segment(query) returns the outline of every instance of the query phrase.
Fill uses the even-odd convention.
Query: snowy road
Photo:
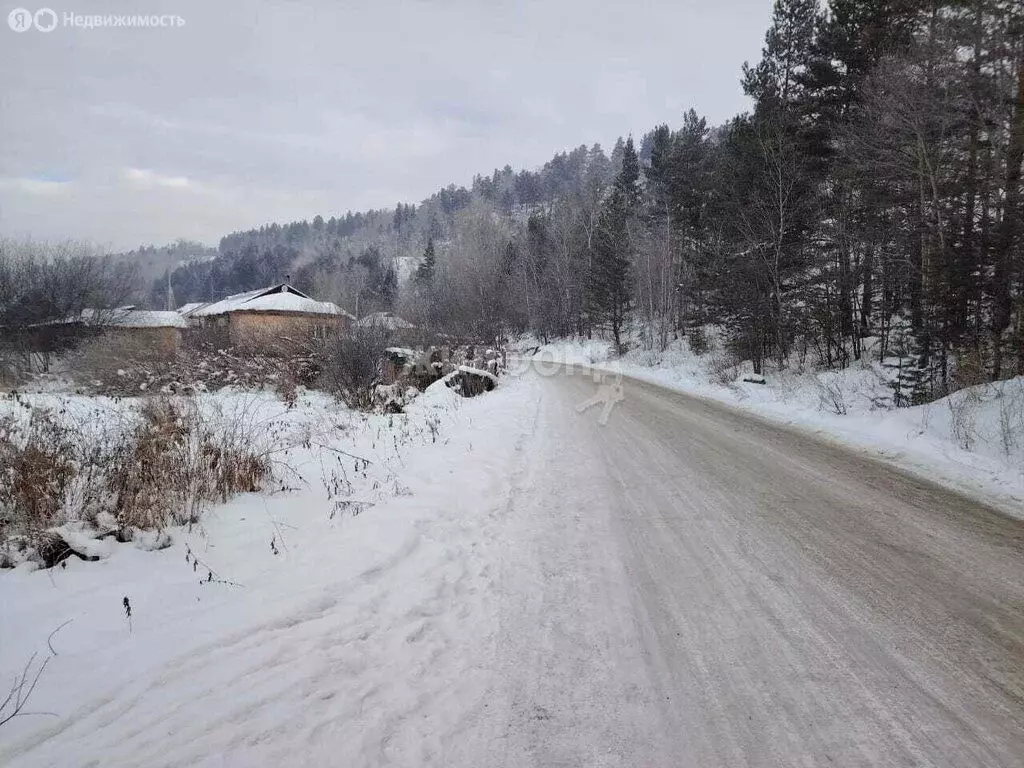
[[[0,673],[19,671],[32,652],[47,654],[49,633],[66,621],[31,705],[45,716],[19,718],[0,730],[0,766],[387,766],[626,767],[805,766],[1024,766],[1024,525],[859,455],[717,405],[630,380],[603,427],[599,407],[576,412],[599,389],[587,375],[541,377],[532,371],[483,397],[462,401],[442,387],[419,399],[405,420],[355,420],[334,436],[342,448],[373,457],[375,471],[355,489],[379,502],[356,517],[334,516],[329,495],[314,481],[288,494],[242,495],[208,515],[202,536],[177,530],[175,547],[155,554],[120,544],[103,563],[71,562],[66,570],[0,572]],[[186,542],[243,587],[199,583],[184,559]],[[320,423],[332,415],[314,403],[287,413]],[[310,452],[295,456],[304,474],[315,481],[322,465]],[[132,595],[134,627],[126,627],[120,598]]]
[[[597,408],[578,416],[573,407],[595,394],[595,383],[578,373],[544,379],[532,438],[510,501],[509,561],[505,563],[502,639],[505,697],[495,719],[506,724],[490,755],[510,766],[772,766],[871,765],[1024,766],[1024,525],[851,453],[712,404],[630,380],[606,427],[598,424]]]

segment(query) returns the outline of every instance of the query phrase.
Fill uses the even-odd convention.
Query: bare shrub
[[[4,334],[4,338],[0,338],[0,388],[9,389],[23,385],[29,378],[31,370],[31,359],[8,334]]]
[[[144,402],[140,409],[140,422],[123,448],[110,474],[109,483],[114,496],[113,510],[120,528],[157,529],[170,525],[196,523],[209,502],[225,501],[236,493],[258,491],[273,472],[268,448],[253,433],[256,425],[241,408],[229,417],[211,419],[204,415],[194,398],[155,398]]]
[[[217,405],[205,414],[202,421],[204,454],[209,461],[210,500],[223,502],[236,493],[257,492],[271,479],[292,471],[279,458],[293,448],[298,439],[289,436],[276,414],[266,415],[261,409],[259,399],[246,397],[229,406]]]
[[[237,399],[226,405],[211,403],[204,409],[194,397],[161,397],[144,400],[138,408],[122,409],[98,419],[93,412],[78,419],[66,408],[58,412],[25,404],[29,414],[15,413],[0,419],[0,566],[11,566],[31,555],[49,567],[67,555],[61,533],[53,529],[66,523],[83,522],[103,534],[114,533],[120,541],[131,540],[137,530],[160,530],[171,525],[195,523],[211,503],[225,501],[236,493],[259,491],[271,480],[290,471],[278,457],[296,444],[273,415],[268,417],[257,398]],[[100,426],[82,423],[89,417]]]
[[[353,328],[350,333],[335,333],[324,338],[321,355],[323,366],[321,385],[329,392],[336,395],[351,408],[362,410],[372,409],[374,402],[374,390],[382,378],[382,368],[388,335],[385,329],[371,328]]]
[[[50,529],[74,521],[94,522],[99,514],[108,509],[110,496],[105,480],[122,436],[120,420],[97,418],[96,408],[84,414],[74,413],[65,406],[52,409],[34,407],[23,401],[17,401],[25,408],[25,412],[14,412],[0,420],[0,567],[11,566],[33,551],[41,555],[44,563],[68,557],[68,546]]]
[[[950,429],[954,440],[963,450],[971,450],[975,442],[976,437],[975,422],[975,409],[978,401],[977,396],[947,397],[947,403],[950,410]]]
[[[734,383],[740,372],[740,361],[732,352],[724,351],[710,356],[707,363],[708,369],[713,381],[724,386],[728,386]]]
[[[144,402],[140,410],[141,421],[128,441],[123,445],[109,478],[109,484],[114,495],[113,511],[121,529],[132,527],[144,529],[160,528],[171,522],[196,522],[190,502],[195,496],[192,481],[193,442],[198,438],[198,416],[194,404],[183,406],[162,398]]]
[[[829,410],[837,415],[847,415],[848,409],[845,393],[839,382],[819,379],[815,379],[815,383],[818,391],[819,402],[822,408]]]
[[[48,527],[57,523],[59,514],[64,506],[65,497],[77,469],[76,452],[71,436],[48,409],[33,409],[26,424],[11,415],[0,418],[0,535],[11,529],[28,536],[36,536]]]
[[[53,713],[25,711],[25,708],[46,668],[51,657],[45,658],[39,665],[35,666],[37,655],[33,654],[25,665],[20,673],[14,676],[9,692],[5,698],[0,701],[0,727],[19,716],[40,715],[46,715],[57,716]]]
[[[1017,388],[1005,383],[999,390],[998,397],[998,421],[1001,447],[1006,457],[1011,457],[1024,441],[1024,388]]]

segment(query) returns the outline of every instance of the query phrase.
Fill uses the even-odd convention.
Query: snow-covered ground
[[[268,394],[263,406],[290,429],[309,438],[287,457],[301,478],[288,482],[298,490],[239,496],[211,511],[194,530],[172,529],[173,547],[146,552],[132,544],[106,543],[103,561],[88,563],[72,558],[64,569],[32,570],[29,563],[0,573],[0,677],[9,682],[36,653],[36,664],[49,660],[26,709],[31,712],[0,727],[0,766],[231,765],[235,766],[427,764],[437,754],[448,753],[464,722],[485,706],[483,677],[496,610],[486,590],[487,572],[499,557],[485,535],[488,517],[506,501],[518,438],[531,428],[531,382],[525,381],[472,400],[462,400],[440,384],[428,390],[401,415],[362,416],[348,413],[325,399],[306,395],[291,412]],[[130,623],[122,602],[127,596],[132,610]]]
[[[464,401],[439,383],[414,401],[405,414],[361,416],[307,393],[291,411],[271,395],[237,395],[272,421],[297,475],[277,492],[241,495],[211,510],[195,530],[172,529],[173,546],[157,551],[103,541],[104,559],[40,572],[26,564],[0,573],[0,675],[8,682],[32,658],[46,666],[24,715],[0,727],[0,766],[555,765],[733,765],[772,759],[787,766],[884,755],[945,755],[933,764],[959,765],[991,744],[1012,753],[1019,733],[1003,705],[1014,651],[1019,560],[1007,542],[1011,521],[962,503],[879,466],[709,408],[649,388],[631,395],[608,423],[580,407],[595,390],[589,378],[543,379],[557,367],[529,359],[530,376],[504,376],[494,392]],[[829,415],[795,376],[788,394],[777,384],[713,387],[701,362],[680,350],[659,369],[627,359],[622,368],[835,437],[933,473],[955,466],[983,490],[985,476],[1010,482],[994,456],[962,450],[937,431],[937,413],[915,437],[878,421],[910,418],[918,409],[874,413],[851,388],[846,416]],[[546,355],[612,367],[597,349],[567,345]],[[80,398],[69,406],[82,417],[124,404]],[[1009,626],[1005,648],[986,617]],[[209,400],[228,408],[237,396],[220,392]],[[993,474],[969,474],[971,458]]]
[[[513,345],[522,356],[518,363],[552,375],[561,363],[583,364],[727,403],[748,412],[831,439],[892,462],[903,469],[983,500],[1014,516],[1024,517],[1024,377],[965,389],[927,405],[893,409],[885,371],[866,359],[843,371],[766,371],[764,385],[743,380],[753,374],[749,363],[735,365],[716,352],[695,356],[683,340],[673,343],[664,353],[636,348],[617,358],[610,343],[602,340],[565,340],[542,346],[529,337]]]

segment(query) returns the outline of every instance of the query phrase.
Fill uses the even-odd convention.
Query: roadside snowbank
[[[907,408],[893,408],[884,372],[873,362],[857,363],[845,370],[816,372],[767,371],[764,384],[743,380],[753,374],[749,364],[736,364],[717,354],[694,355],[683,340],[662,353],[636,349],[616,358],[609,342],[598,340],[565,340],[543,346],[529,359],[540,369],[551,371],[560,363],[586,365],[723,402],[745,411],[843,443],[890,462],[905,470],[980,499],[1016,517],[1024,518],[1024,377],[965,389],[929,404]],[[529,349],[538,343],[524,339],[515,348]]]

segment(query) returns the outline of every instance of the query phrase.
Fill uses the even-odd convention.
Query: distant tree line
[[[46,244],[0,239],[0,382],[17,382],[28,373],[48,370],[51,355],[62,353],[75,344],[76,337],[63,332],[68,325],[87,319],[93,325],[101,324],[138,289],[138,271],[134,264],[98,253],[89,245],[76,242]]]

